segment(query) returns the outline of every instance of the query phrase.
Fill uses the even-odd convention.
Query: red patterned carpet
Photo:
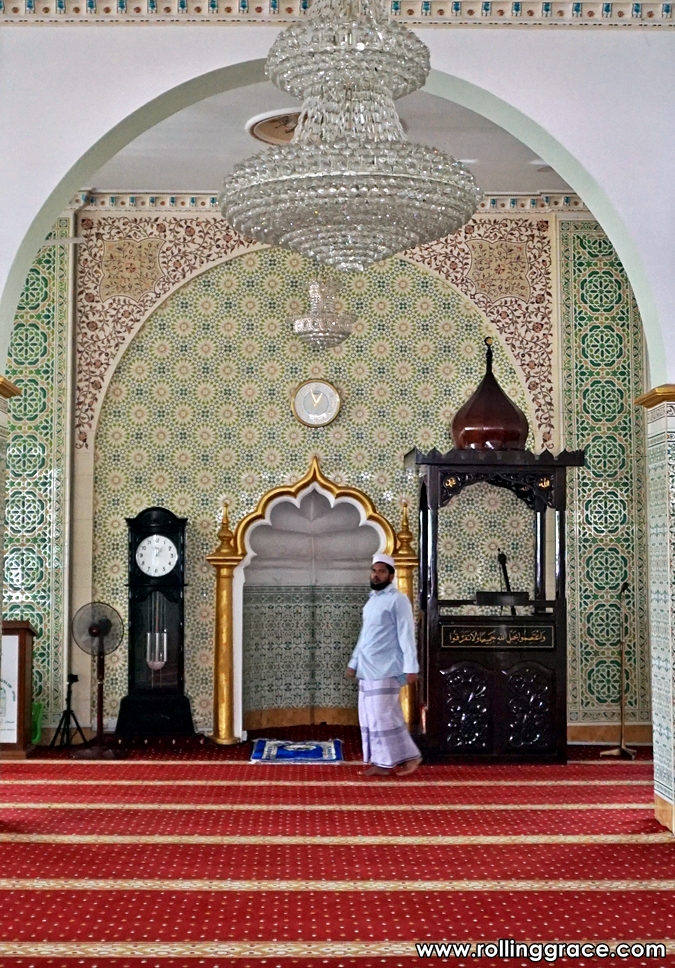
[[[535,963],[532,958],[482,955],[418,958],[415,942],[588,942],[667,943],[666,956],[613,958],[611,964],[629,967],[675,965],[675,840],[653,820],[651,762],[596,762],[589,753],[567,766],[425,766],[408,779],[367,780],[360,775],[354,738],[349,736],[347,764],[339,766],[253,765],[214,748],[131,749],[127,759],[96,763],[50,758],[3,764],[0,785],[0,963],[1,967],[178,968],[182,966],[406,968],[429,961],[467,967],[507,965],[517,968]],[[583,966],[608,964],[606,958],[582,956],[556,959],[555,964]],[[555,963],[547,956],[539,951],[540,964]]]

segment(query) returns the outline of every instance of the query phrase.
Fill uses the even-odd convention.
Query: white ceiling
[[[244,128],[251,117],[276,109],[297,108],[298,102],[269,83],[263,82],[213,96],[181,111],[145,132],[116,155],[94,175],[88,188],[105,192],[215,192],[220,186],[224,175],[235,163],[264,148]],[[479,185],[487,193],[526,193],[568,191],[568,185],[553,171],[538,171],[544,165],[533,152],[504,130],[477,114],[444,99],[420,91],[398,100],[397,106],[409,140],[437,147],[460,159],[468,161]]]

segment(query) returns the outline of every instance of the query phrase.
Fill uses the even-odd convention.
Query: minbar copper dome
[[[455,447],[459,449],[494,450],[523,450],[528,436],[528,422],[523,412],[504,392],[492,372],[492,337],[487,337],[485,341],[487,347],[485,376],[472,396],[457,412],[452,420],[451,431]]]

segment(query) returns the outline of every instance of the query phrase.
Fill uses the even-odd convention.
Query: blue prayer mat
[[[292,763],[304,762],[319,763],[336,763],[343,761],[342,740],[336,740],[314,742],[310,741],[306,742],[259,739],[254,742],[251,758],[251,762]]]

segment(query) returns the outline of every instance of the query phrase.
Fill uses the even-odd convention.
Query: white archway
[[[234,697],[235,734],[240,735],[242,729],[255,728],[246,721],[244,674],[245,656],[244,585],[252,583],[255,587],[284,589],[289,586],[323,586],[327,584],[345,586],[345,592],[356,585],[367,589],[367,576],[372,555],[387,548],[387,537],[379,521],[368,519],[363,505],[353,495],[335,495],[315,480],[296,495],[281,495],[268,505],[264,518],[253,522],[245,536],[247,554],[235,570],[233,578],[233,651],[235,676]],[[311,702],[311,706],[326,707],[329,703]],[[269,721],[260,721],[260,727],[265,728]],[[316,553],[323,546],[324,554]]]
[[[667,218],[675,205],[675,187],[669,173],[675,146],[674,105],[660,95],[675,73],[671,33],[612,32],[419,29],[436,66],[426,90],[454,100],[500,124],[552,164],[580,194],[605,229],[623,261],[636,294],[647,336],[654,384],[675,378],[675,342],[664,339],[675,295],[675,281],[670,267],[675,254],[675,235]],[[103,163],[143,131],[187,105],[224,90],[262,80],[264,55],[276,31],[273,27],[173,26],[137,31],[124,27],[38,27],[14,33],[0,81],[0,117],[8,149],[0,160],[0,177],[8,195],[0,206],[5,232],[0,248],[0,356],[4,356],[19,295],[31,261],[54,218]],[[53,66],[54,86],[76,95],[56,103],[40,103],[31,94],[36,61]],[[660,216],[647,209],[634,177],[645,150],[650,151],[650,192],[659,196]],[[95,113],[77,110],[83,76],[87,76],[89,97],[98,103]],[[109,68],[111,57],[118,67],[113,84]]]
[[[412,567],[418,560],[403,541],[397,548],[397,536],[391,524],[377,512],[370,498],[358,489],[337,484],[324,476],[319,465],[318,458],[314,457],[306,474],[293,484],[277,487],[262,496],[256,508],[239,522],[234,532],[230,531],[226,505],[219,535],[220,545],[207,559],[216,569],[216,646],[214,692],[214,708],[227,710],[223,714],[215,713],[214,738],[217,742],[232,742],[231,737],[241,736],[243,725],[243,591],[246,567],[255,553],[249,538],[260,526],[269,526],[274,509],[281,503],[290,502],[299,509],[303,498],[315,490],[333,508],[339,503],[348,503],[357,513],[358,527],[369,526],[375,533],[377,546],[372,550],[393,554],[397,562],[398,584],[407,582],[412,593]],[[403,517],[407,529],[407,518]]]

